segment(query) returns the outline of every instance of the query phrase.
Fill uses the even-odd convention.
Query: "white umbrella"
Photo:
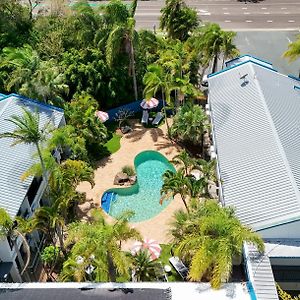
[[[151,260],[155,260],[156,259],[160,256],[161,250],[161,248],[158,242],[152,239],[144,239],[143,242],[137,241],[133,246],[131,250],[131,253],[134,255],[138,252],[142,250],[146,250],[149,253]]]
[[[143,109],[151,109],[158,106],[159,102],[160,101],[155,98],[152,98],[148,99],[143,99],[140,105]]]
[[[96,110],[95,115],[102,123],[108,120],[109,118],[109,117],[108,113],[107,113],[103,111],[97,111]]]

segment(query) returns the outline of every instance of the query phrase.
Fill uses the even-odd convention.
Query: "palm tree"
[[[64,239],[63,237],[64,233],[65,219],[61,216],[57,202],[48,207],[41,207],[36,210],[33,216],[29,221],[31,224],[33,230],[40,230],[49,236],[54,246],[56,241],[55,236],[57,235],[59,242],[61,251],[63,252],[66,257],[67,253],[64,244]]]
[[[11,218],[9,214],[7,213],[5,209],[1,208],[0,209],[0,240],[9,236],[12,240],[13,241],[15,250],[19,259],[19,262],[22,263],[23,261],[19,248],[16,242],[16,237],[21,237],[27,256],[26,261],[20,273],[21,277],[22,276],[28,267],[30,260],[31,255],[30,248],[30,247],[25,237],[17,227],[15,226],[16,224]]]
[[[249,228],[241,224],[237,217],[235,217],[233,209],[226,207],[221,207],[215,200],[196,201],[188,214],[183,211],[175,215],[176,219],[173,223],[172,232],[173,236],[173,240],[176,246],[175,253],[188,263],[190,264],[189,278],[193,281],[198,281],[204,278],[209,279],[213,288],[219,288],[221,284],[229,279],[232,269],[232,263],[233,257],[242,255],[242,244],[246,242],[255,244],[260,252],[264,250],[264,243],[260,236]]]
[[[133,87],[135,96],[135,100],[138,100],[138,91],[137,84],[135,63],[134,44],[138,44],[138,34],[135,30],[135,21],[134,17],[137,5],[137,0],[133,0],[130,11],[129,10],[129,15],[125,22],[116,23],[110,33],[107,39],[106,50],[106,57],[108,64],[112,66],[116,55],[118,53],[125,50],[129,57],[129,75],[132,76],[133,82]]]
[[[195,162],[195,168],[199,169],[201,171],[202,175],[203,182],[205,189],[205,195],[208,196],[209,194],[209,186],[210,182],[215,182],[216,180],[216,160],[213,160],[207,161],[203,159],[197,159]]]
[[[170,129],[171,136],[183,142],[191,143],[194,145],[198,145],[202,143],[204,133],[208,131],[210,127],[207,116],[201,106],[197,105],[190,105],[186,104],[179,108],[174,118],[173,123]]]
[[[138,251],[135,255],[130,255],[132,260],[132,274],[133,280],[136,280],[137,282],[148,281],[153,281],[156,277],[156,271],[158,267],[157,262],[151,260],[149,253],[146,251],[140,250],[142,251]]]
[[[142,239],[137,230],[129,226],[128,221],[132,214],[126,213],[122,215],[112,224],[107,223],[101,210],[94,210],[92,213],[92,221],[89,223],[73,223],[69,225],[67,244],[72,246],[68,260],[64,263],[62,272],[59,277],[63,281],[83,281],[87,280],[100,281],[116,281],[116,275],[124,276],[129,278],[129,269],[131,262],[130,258],[121,249],[120,245],[122,241],[127,241],[131,239]],[[87,270],[92,270],[92,272],[87,272]]]
[[[290,62],[292,62],[296,60],[296,59],[300,57],[300,35],[298,35],[297,40],[293,42],[288,45],[288,50],[283,53],[283,57],[288,58]]]
[[[189,213],[189,209],[186,200],[186,196],[188,195],[188,191],[187,187],[188,181],[187,177],[185,175],[183,170],[178,170],[180,171],[175,172],[168,170],[163,174],[163,184],[161,190],[161,194],[162,196],[160,200],[161,205],[165,199],[166,200],[178,194],[180,195],[186,209]]]
[[[40,129],[40,116],[38,112],[33,113],[28,110],[23,109],[23,115],[21,116],[14,115],[9,119],[5,119],[14,124],[17,128],[12,132],[6,132],[0,134],[0,138],[11,138],[15,141],[10,145],[14,146],[21,143],[28,144],[34,144],[36,147],[42,168],[44,178],[46,178],[46,170],[41,150],[40,144],[45,141],[47,136],[51,130],[50,122],[48,122]]]
[[[8,67],[12,69],[5,83],[8,91],[12,90],[12,88],[16,88],[17,91],[21,87],[23,83],[30,82],[33,75],[38,68],[40,64],[40,59],[38,53],[29,45],[25,45],[21,48],[17,48],[7,47],[3,49],[3,57],[1,62],[0,67]]]
[[[189,175],[191,170],[194,166],[195,164],[195,160],[189,156],[189,154],[185,149],[178,154],[179,155],[174,156],[171,162],[175,165],[178,166],[178,165],[183,167],[185,175],[185,176]]]
[[[186,40],[188,37],[190,32],[197,27],[199,23],[196,10],[191,8],[187,6],[185,2],[181,0],[167,0],[165,7],[161,8],[160,29],[166,29],[169,37],[173,39],[178,39],[182,41]]]
[[[228,59],[230,59],[239,56],[240,53],[236,46],[236,45],[233,44],[233,42],[236,36],[236,32],[228,31],[222,31],[222,37],[223,41],[221,46],[221,50],[223,55],[222,63],[222,67],[224,66],[224,62]]]
[[[143,82],[145,86],[144,91],[144,95],[147,99],[151,97],[156,95],[159,90],[161,91],[161,95],[162,99],[165,117],[165,120],[168,132],[169,134],[169,125],[167,119],[166,104],[169,105],[171,104],[171,99],[170,95],[173,88],[172,83],[172,73],[164,71],[163,67],[158,64],[152,64],[147,67],[147,71],[143,78]]]

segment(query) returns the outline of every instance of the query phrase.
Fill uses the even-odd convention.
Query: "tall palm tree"
[[[216,181],[216,160],[213,160],[207,161],[203,159],[197,159],[195,162],[195,167],[201,171],[202,175],[203,182],[205,189],[205,195],[208,196],[209,196],[209,184]]]
[[[189,278],[193,281],[198,281],[204,278],[209,279],[213,288],[219,288],[221,284],[229,279],[232,269],[232,261],[234,256],[240,256],[242,253],[242,247],[244,242],[254,243],[260,252],[264,250],[264,243],[260,236],[249,228],[241,224],[237,217],[235,217],[233,209],[226,207],[221,207],[215,200],[207,200],[195,202],[189,214],[182,211],[176,214],[177,220],[173,221],[172,233],[174,233],[173,240],[176,246],[175,253],[190,265]]]
[[[48,207],[44,206],[37,209],[34,214],[31,220],[29,220],[31,224],[33,230],[40,230],[49,236],[52,241],[55,247],[55,236],[57,235],[59,242],[61,251],[62,251],[66,257],[66,253],[67,254],[65,249],[63,236],[64,234],[64,229],[65,223],[64,219],[61,215],[57,203],[55,203]]]
[[[9,236],[12,240],[13,241],[15,250],[19,259],[19,263],[23,262],[23,258],[22,257],[18,246],[16,242],[16,237],[21,237],[27,256],[27,258],[22,270],[20,271],[20,275],[22,276],[28,267],[30,260],[31,255],[30,248],[30,247],[25,237],[21,231],[16,227],[14,222],[4,208],[0,208],[0,240]]]
[[[133,82],[133,87],[135,96],[135,100],[138,100],[138,92],[136,74],[135,62],[134,45],[138,44],[138,34],[135,29],[135,21],[134,17],[137,5],[137,0],[133,0],[131,7],[129,11],[129,16],[125,22],[117,23],[114,25],[107,39],[106,50],[106,55],[107,61],[109,65],[113,65],[114,60],[117,53],[124,51],[128,54],[129,60],[129,75],[132,76]]]
[[[131,262],[130,258],[121,250],[120,241],[127,241],[131,239],[142,239],[137,230],[129,226],[128,220],[132,214],[126,213],[122,215],[112,224],[107,223],[101,210],[95,210],[92,212],[93,220],[89,223],[74,223],[69,225],[67,244],[73,245],[68,259],[64,264],[60,279],[63,281],[83,281],[87,280],[100,281],[116,281],[116,275],[120,275],[129,278],[129,269]],[[87,272],[88,268],[92,268],[93,272],[89,276]]]
[[[158,64],[152,64],[147,67],[147,71],[143,78],[143,82],[145,86],[144,91],[144,97],[149,98],[156,95],[158,91],[161,91],[161,96],[163,104],[166,125],[169,133],[169,126],[167,118],[166,105],[171,105],[171,92],[173,88],[172,83],[172,75],[170,72],[166,72],[162,66]]]
[[[194,159],[190,157],[189,153],[184,149],[178,155],[174,156],[171,162],[176,165],[182,166],[184,170],[185,176],[189,175],[191,170],[194,166],[195,165],[195,161]]]
[[[180,171],[175,172],[168,170],[163,174],[163,184],[161,189],[161,193],[162,197],[161,196],[160,202],[162,205],[163,201],[175,196],[175,195],[179,194],[182,200],[187,211],[189,213],[189,209],[186,200],[187,194],[188,196],[188,191],[187,187],[188,181],[187,177],[185,175],[183,170],[178,170]]]
[[[233,43],[236,36],[236,32],[228,31],[222,31],[222,39],[223,41],[221,47],[221,51],[223,56],[222,61],[222,67],[224,66],[224,62],[228,59],[230,59],[239,56],[240,53],[235,44]]]
[[[45,123],[41,129],[40,126],[40,116],[37,111],[33,113],[28,110],[23,109],[23,116],[14,115],[9,119],[6,120],[16,125],[16,129],[12,132],[5,132],[0,134],[0,138],[11,138],[15,141],[10,145],[14,146],[21,143],[28,144],[34,144],[36,147],[42,168],[44,178],[46,178],[46,170],[42,154],[41,147],[41,143],[46,140],[47,135],[48,135],[52,128],[51,127],[50,122]]]
[[[291,62],[295,61],[296,59],[300,57],[300,35],[298,35],[297,40],[293,42],[288,45],[288,50],[287,50],[283,53],[283,57],[287,58]]]

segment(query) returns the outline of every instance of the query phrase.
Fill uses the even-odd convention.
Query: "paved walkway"
[[[164,124],[158,128],[144,128],[141,124],[136,121],[132,132],[123,136],[121,140],[121,149],[109,157],[101,160],[95,172],[95,185],[92,190],[89,184],[85,182],[80,184],[77,189],[78,191],[86,193],[88,199],[92,199],[96,206],[100,206],[100,200],[102,195],[107,189],[117,187],[113,185],[114,176],[126,165],[133,165],[135,156],[142,151],[149,150],[154,150],[158,151],[164,155],[170,160],[180,151],[179,147],[171,143],[166,137],[166,125]],[[144,237],[154,238],[161,243],[167,243],[170,238],[167,233],[171,217],[175,211],[183,206],[182,202],[179,197],[175,197],[175,199],[157,216],[149,220],[132,224],[135,228],[139,230]],[[111,219],[108,215],[108,219]]]

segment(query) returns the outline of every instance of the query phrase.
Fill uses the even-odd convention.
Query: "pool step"
[[[111,202],[116,200],[116,194],[113,192],[105,192],[102,197],[101,202],[101,206],[103,210],[107,213],[109,213],[111,204]]]

